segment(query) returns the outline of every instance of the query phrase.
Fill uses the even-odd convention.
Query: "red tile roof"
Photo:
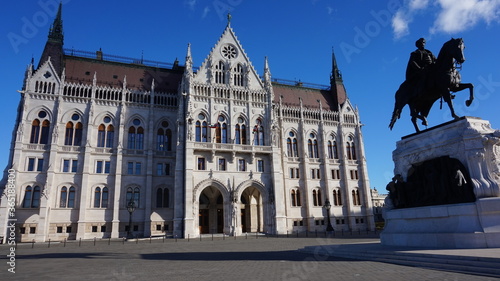
[[[273,84],[274,96],[274,102],[279,103],[280,96],[282,99],[282,103],[285,105],[294,107],[296,106],[300,106],[300,98],[302,99],[302,103],[305,108],[312,109],[319,109],[319,101],[321,101],[322,107],[327,110],[337,111],[337,106],[334,95],[328,90],[324,90],[308,88],[297,86],[292,86],[280,84]]]
[[[137,64],[129,64],[106,61],[95,59],[90,59],[79,57],[65,56],[66,81],[71,82],[87,84],[91,84],[96,72],[97,84],[101,86],[119,87],[123,87],[124,78],[126,75],[127,88],[145,91],[151,90],[152,80],[155,79],[155,92],[177,92],[179,84],[182,78],[183,68],[175,69],[158,68]]]

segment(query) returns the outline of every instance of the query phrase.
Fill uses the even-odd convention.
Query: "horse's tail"
[[[390,130],[392,130],[394,125],[396,122],[400,117],[401,112],[404,105],[402,106],[400,105],[401,101],[400,102],[401,96],[400,98],[401,91],[401,87],[402,87],[404,83],[403,83],[397,91],[395,95],[395,104],[391,120],[389,126]]]
[[[391,121],[389,125],[390,130],[392,130],[395,123],[396,123],[397,119],[399,119],[400,118],[401,110],[402,109],[398,108],[395,106],[392,116]]]

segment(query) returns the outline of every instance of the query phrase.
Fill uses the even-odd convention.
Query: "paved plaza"
[[[309,246],[340,245],[345,246],[375,243],[379,241],[377,237],[338,237],[334,238],[308,237],[284,237],[280,238],[250,235],[237,237],[216,237],[206,236],[201,239],[180,240],[170,239],[147,239],[136,241],[108,240],[86,241],[73,241],[66,243],[51,243],[21,244],[16,248],[15,274],[8,272],[7,255],[9,250],[8,245],[0,245],[2,262],[0,274],[0,280],[181,280],[345,280],[468,280],[499,280],[492,277],[467,274],[363,260],[354,260],[298,251]]]

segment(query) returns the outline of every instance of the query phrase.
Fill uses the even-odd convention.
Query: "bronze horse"
[[[474,98],[473,91],[473,85],[470,83],[461,83],[461,77],[455,66],[456,63],[461,64],[466,60],[463,53],[464,45],[462,38],[454,39],[453,38],[445,43],[441,49],[435,64],[431,65],[424,78],[417,82],[413,85],[406,81],[401,84],[395,95],[395,105],[391,120],[389,127],[391,131],[395,123],[400,117],[401,111],[407,103],[410,109],[411,120],[417,132],[420,132],[417,122],[417,118],[421,120],[423,125],[427,126],[427,117],[434,102],[441,98],[448,104],[452,116],[455,120],[459,118],[455,113],[452,100],[455,97],[449,92],[457,92],[469,88],[470,96],[466,102],[466,106],[470,106]]]

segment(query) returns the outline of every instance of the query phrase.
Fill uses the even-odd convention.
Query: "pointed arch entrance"
[[[264,215],[263,200],[261,192],[255,187],[252,186],[245,188],[240,197],[241,223],[241,228],[242,232],[263,232],[264,220]]]
[[[218,233],[223,233],[224,229],[224,201],[223,196],[221,192],[218,188],[213,186],[210,186],[203,189],[204,190],[200,193],[199,202],[199,234]]]

